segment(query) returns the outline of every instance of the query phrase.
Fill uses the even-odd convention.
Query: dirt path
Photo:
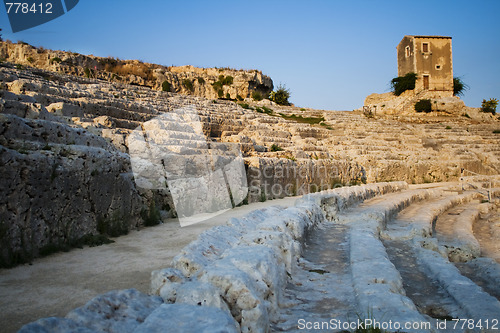
[[[25,324],[43,317],[64,316],[71,310],[82,305],[99,294],[112,290],[134,288],[147,293],[149,289],[150,274],[153,270],[167,267],[174,256],[186,245],[195,239],[203,231],[213,226],[223,224],[231,217],[240,217],[255,209],[277,205],[292,206],[297,198],[296,197],[251,204],[234,209],[201,223],[182,228],[177,221],[173,220],[158,226],[131,232],[127,235],[114,239],[116,243],[92,248],[76,249],[66,253],[61,253],[37,260],[31,265],[25,265],[7,270],[0,270],[0,325],[2,332],[15,332]]]

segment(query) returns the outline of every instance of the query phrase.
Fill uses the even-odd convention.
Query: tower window
[[[410,48],[411,47],[407,46],[405,48],[405,57],[410,57]]]
[[[429,43],[422,43],[422,52],[426,53],[429,52]]]
[[[441,65],[437,65],[435,66],[436,70],[441,70],[442,68],[442,66]]]

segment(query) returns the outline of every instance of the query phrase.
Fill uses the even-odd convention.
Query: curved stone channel
[[[436,319],[449,319],[456,318],[459,310],[454,302],[446,291],[435,281],[431,280],[419,265],[415,254],[411,246],[406,241],[390,240],[384,240],[383,242],[390,259],[401,275],[406,294],[414,303],[420,312]]]
[[[289,304],[282,311],[278,321],[272,325],[273,331],[300,332],[301,323],[307,322],[328,321],[335,319],[343,322],[357,320],[355,293],[352,285],[350,265],[349,242],[348,226],[325,222],[325,224],[313,230],[306,239],[302,257],[286,288],[286,294]]]

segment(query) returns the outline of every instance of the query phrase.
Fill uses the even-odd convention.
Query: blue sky
[[[4,7],[0,8],[0,26],[3,30],[3,39],[22,40],[36,46],[125,59],[136,59],[166,65],[191,65],[203,67],[228,67],[261,70],[272,78],[276,86],[282,82],[292,91],[291,101],[298,106],[337,110],[350,110],[362,106],[365,97],[374,92],[380,93],[389,91],[389,81],[397,75],[396,46],[404,35],[445,35],[453,37],[454,75],[461,77],[470,87],[463,98],[468,106],[479,107],[483,98],[500,98],[500,19],[500,0],[408,1],[292,1],[190,1],[130,0],[110,1],[80,0],[79,4],[65,15],[46,24],[15,34],[11,33]]]

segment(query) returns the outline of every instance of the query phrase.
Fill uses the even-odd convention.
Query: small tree
[[[498,100],[494,98],[492,98],[488,100],[483,99],[481,107],[481,111],[484,112],[494,114],[496,113],[496,108],[498,104]]]
[[[280,84],[277,89],[276,91],[271,92],[270,96],[270,100],[278,104],[278,105],[282,105],[286,106],[290,105],[289,101],[288,100],[290,97],[290,90],[285,87],[287,86]]]
[[[469,86],[464,83],[460,77],[454,77],[453,80],[453,84],[454,96],[463,96],[464,92],[469,89]]]
[[[407,90],[411,90],[415,89],[415,85],[417,77],[417,73],[410,72],[403,76],[397,77],[392,79],[391,81],[391,85],[393,92],[396,96],[400,96],[403,92]]]

